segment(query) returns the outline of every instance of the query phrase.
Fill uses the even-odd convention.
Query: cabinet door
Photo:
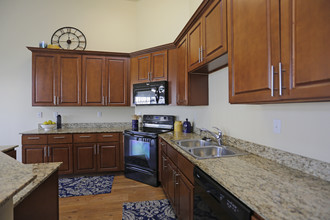
[[[236,0],[229,0],[228,15],[229,57],[229,99],[230,103],[242,103],[268,101],[276,100],[278,97],[272,97],[271,91],[272,85],[277,86],[272,83],[274,78],[272,76],[272,63],[279,63],[279,13],[279,3],[275,1],[265,0],[244,1]]]
[[[48,151],[49,149],[49,162],[62,162],[61,166],[59,168],[59,174],[72,174],[73,172],[73,159],[72,148],[72,144],[56,144],[54,145],[50,145]]]
[[[190,71],[201,65],[202,60],[201,57],[202,42],[202,19],[198,20],[188,33],[187,35],[188,39],[188,71]]]
[[[57,105],[68,106],[72,106],[81,105],[81,55],[60,55],[58,59],[58,73],[56,83],[57,81]]]
[[[111,142],[107,143],[99,143],[97,147],[97,167],[98,171],[102,172],[105,171],[118,171],[120,170],[119,155],[119,143],[117,142]]]
[[[33,53],[32,56],[32,106],[51,106],[56,105],[56,88],[55,81],[57,69],[57,56],[53,54],[37,53]]]
[[[105,63],[105,58],[98,56],[83,56],[83,62],[82,81],[83,79],[82,86],[82,105],[86,105],[99,106],[106,104],[106,90],[107,82],[106,84]]]
[[[179,219],[192,220],[193,218],[193,191],[194,187],[193,186],[185,176],[180,172],[176,179],[177,196],[177,200],[178,200],[176,205],[178,210],[177,213],[179,217]]]
[[[25,163],[29,164],[30,163],[43,163],[48,162],[47,151],[48,150],[47,146],[43,145],[23,145],[22,150],[22,162]]]
[[[329,40],[330,32],[330,1],[326,0],[303,1],[295,0],[290,1],[281,1],[281,52],[283,85],[282,92],[284,99],[323,100],[330,100],[330,44]]]
[[[127,75],[127,59],[119,58],[106,58],[106,72],[108,85],[107,86],[107,105],[116,106],[124,106],[128,105],[128,96],[127,92],[128,88]]]
[[[188,77],[187,56],[187,37],[185,37],[179,44],[177,48],[177,80],[176,89],[177,95],[176,99],[177,101],[177,105],[188,105]]]
[[[151,54],[143,54],[145,55],[138,56],[137,59],[137,67],[136,72],[137,76],[135,77],[134,77],[138,83],[146,82],[150,81],[150,66]]]
[[[151,64],[150,77],[150,81],[166,81],[167,79],[167,50],[162,51],[156,52],[151,54]]]
[[[74,173],[81,173],[96,172],[97,168],[96,165],[96,144],[92,143],[87,143],[89,144],[75,144],[74,147]]]
[[[175,195],[176,191],[176,184],[175,179],[177,172],[176,166],[174,164],[171,160],[167,158],[167,166],[166,170],[167,174],[166,173],[167,183],[167,191],[168,197],[175,209],[176,205]]]
[[[226,10],[227,12],[226,0],[215,0],[212,4],[203,15],[203,46],[201,54],[206,63],[214,59],[227,52],[227,17]]]

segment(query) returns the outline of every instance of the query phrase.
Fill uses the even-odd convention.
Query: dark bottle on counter
[[[57,115],[57,129],[61,129],[62,127],[61,122],[62,124],[61,119],[61,115]]]
[[[192,131],[191,124],[188,120],[187,118],[185,122],[183,122],[183,132],[186,133],[191,133]]]

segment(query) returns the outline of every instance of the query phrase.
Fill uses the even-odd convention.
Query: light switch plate
[[[97,117],[102,117],[102,112],[97,112]]]
[[[42,118],[43,117],[43,113],[41,112],[37,112],[37,118]]]

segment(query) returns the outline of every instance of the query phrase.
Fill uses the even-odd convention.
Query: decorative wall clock
[[[63,49],[80,50],[84,50],[86,47],[87,43],[85,35],[82,32],[76,28],[72,27],[63,27],[55,31],[51,38],[51,44],[56,45]]]

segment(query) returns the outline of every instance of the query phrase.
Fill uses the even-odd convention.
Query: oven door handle
[[[145,138],[149,138],[154,139],[158,137],[154,137],[149,135],[138,135],[133,133],[129,131],[125,131],[125,134],[123,135],[131,137]]]
[[[146,170],[140,169],[135,167],[127,166],[126,169],[128,169],[138,172],[143,173],[148,175],[153,176],[153,173],[150,172]]]

